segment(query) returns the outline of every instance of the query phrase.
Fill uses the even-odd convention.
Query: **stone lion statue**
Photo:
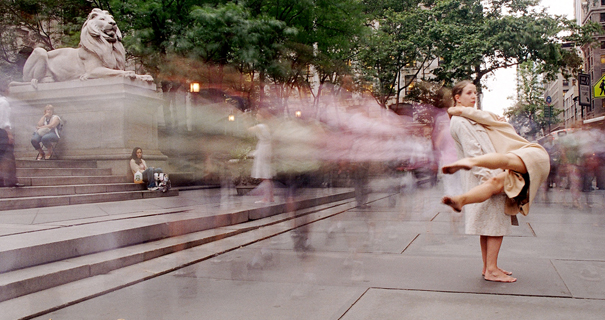
[[[132,79],[139,79],[145,81],[154,81],[150,75],[136,75],[134,71],[125,71],[125,50],[121,42],[123,37],[112,16],[106,11],[95,8],[90,13],[81,30],[80,43],[78,48],[63,48],[47,51],[42,48],[35,48],[23,67],[23,79],[36,87],[38,82],[59,82],[73,80],[83,80],[117,76],[128,77]]]

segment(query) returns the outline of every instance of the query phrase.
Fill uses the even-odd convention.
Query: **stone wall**
[[[167,158],[158,148],[157,112],[162,100],[153,83],[120,77],[89,80],[48,83],[39,83],[37,89],[28,84],[12,86],[9,92],[15,136],[15,157],[25,159],[34,159],[37,153],[31,145],[30,140],[38,120],[42,117],[44,107],[51,103],[55,108],[55,113],[66,121],[57,152],[61,159],[97,159],[99,167],[112,168],[114,175],[124,174],[126,178],[129,173],[128,160],[134,147],[141,147],[144,153],[144,157],[150,166],[161,167],[166,165]]]

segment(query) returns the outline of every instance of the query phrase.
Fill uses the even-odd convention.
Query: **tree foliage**
[[[21,81],[23,64],[35,46],[39,46],[49,50],[55,49],[58,44],[72,46],[78,46],[80,28],[88,13],[92,8],[90,3],[85,0],[2,0],[0,4],[0,87],[7,88],[9,81]]]
[[[544,98],[544,91],[545,78],[540,65],[534,62],[528,61],[519,65],[517,69],[517,97],[515,105],[505,111],[505,114],[518,132],[527,139],[533,140],[541,130],[546,129],[549,124],[555,124],[560,121],[557,117],[562,111],[552,108],[552,115],[548,112],[549,107]]]
[[[538,0],[497,0],[488,1],[466,0],[439,0],[434,7],[436,20],[434,40],[439,48],[438,54],[442,59],[440,66],[435,72],[439,80],[449,81],[456,79],[473,79],[478,88],[483,77],[498,69],[511,67],[530,61],[537,63],[547,79],[552,79],[560,72],[576,74],[582,65],[575,51],[568,51],[562,48],[562,43],[572,41],[578,47],[593,41],[592,34],[600,30],[600,26],[590,23],[580,28],[573,22],[560,16],[552,16],[536,8]],[[483,7],[481,3],[488,4]]]
[[[139,72],[151,73],[164,88],[175,87],[194,80],[247,93],[250,102],[260,103],[265,99],[274,99],[280,107],[287,108],[288,99],[296,91],[300,97],[313,96],[312,103],[317,109],[323,91],[368,91],[385,107],[394,97],[398,98],[412,82],[425,81],[447,84],[463,79],[472,79],[480,87],[482,79],[495,70],[518,65],[530,60],[549,79],[561,71],[571,75],[581,67],[581,60],[575,51],[562,50],[562,43],[567,41],[579,47],[593,41],[593,34],[601,31],[600,26],[590,23],[581,27],[562,17],[549,15],[536,7],[538,0],[252,0],[245,1],[206,0],[6,0],[0,3],[1,25],[0,36],[2,71],[18,81],[20,64],[35,45],[50,48],[76,45],[81,24],[92,7],[99,7],[113,14],[122,32],[129,59]],[[23,44],[17,32],[22,29],[29,31],[33,40]],[[428,69],[438,61],[437,69]]]

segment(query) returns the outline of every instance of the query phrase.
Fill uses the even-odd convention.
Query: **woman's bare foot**
[[[444,196],[442,199],[442,203],[443,203],[449,206],[454,210],[457,212],[461,212],[462,206],[458,201],[453,198],[448,196]]]
[[[517,279],[506,274],[498,269],[495,270],[490,272],[486,272],[485,276],[484,274],[484,279],[487,281],[500,282],[511,283],[516,281]]]
[[[441,171],[445,174],[452,174],[462,169],[466,170],[470,170],[473,166],[472,162],[468,158],[464,158],[457,161],[451,164],[443,166]]]
[[[513,274],[513,272],[507,271],[503,269],[499,268],[498,268],[501,272],[507,275],[509,275],[509,276]],[[482,276],[485,276],[485,270],[482,271]]]

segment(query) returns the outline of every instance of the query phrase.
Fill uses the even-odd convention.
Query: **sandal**
[[[53,149],[54,148],[50,147],[48,149],[47,147],[48,155],[43,159],[47,160],[50,160],[53,155]]]
[[[36,160],[44,160],[45,158],[45,153],[41,150],[39,150],[39,152],[36,158]]]

